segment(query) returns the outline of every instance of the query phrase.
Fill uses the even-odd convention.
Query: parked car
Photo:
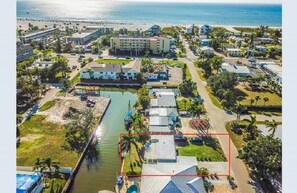
[[[81,95],[80,98],[82,101],[87,100],[88,100],[88,99],[87,95]]]
[[[177,58],[173,58],[172,60],[179,60]]]
[[[174,140],[177,141],[185,141],[188,139],[184,136],[180,135],[176,135],[175,137],[174,135]]]
[[[76,53],[71,53],[71,55],[76,55]]]
[[[98,56],[99,60],[100,59],[104,58],[102,56]]]
[[[125,59],[130,59],[132,58],[127,56]]]
[[[76,69],[77,67],[77,65],[73,65],[72,68],[72,69]]]
[[[189,140],[192,142],[197,142],[195,143],[199,142],[203,142],[202,138],[200,137],[194,137]]]

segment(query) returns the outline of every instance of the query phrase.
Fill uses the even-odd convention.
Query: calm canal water
[[[106,113],[103,118],[101,123],[98,128],[96,133],[99,142],[100,152],[99,158],[97,162],[92,164],[88,170],[85,159],[80,168],[76,176],[74,184],[71,193],[98,193],[99,190],[113,190],[116,180],[116,176],[119,172],[120,166],[118,154],[117,145],[119,137],[119,134],[126,131],[124,124],[124,117],[128,109],[128,104],[130,99],[131,107],[137,101],[137,97],[136,93],[127,92],[111,91],[101,91],[101,96],[110,96],[111,102]]]

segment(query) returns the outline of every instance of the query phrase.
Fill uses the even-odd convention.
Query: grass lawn
[[[204,144],[203,145],[193,144],[189,142],[189,144],[187,145],[178,146],[178,151],[180,156],[194,156],[199,160],[218,161],[226,161],[226,159],[220,147],[220,144],[217,142],[218,147],[217,150],[215,150],[211,147]]]
[[[26,121],[21,125],[19,126],[20,132],[21,142],[17,150],[17,166],[34,166],[35,161],[37,157],[43,158],[49,156],[56,160],[60,161],[60,165],[63,167],[74,167],[79,157],[79,155],[73,151],[68,151],[63,148],[64,140],[66,131],[63,126],[45,120],[47,116],[37,115],[33,115],[30,119]]]
[[[175,27],[165,27],[161,29],[161,31],[163,34],[172,35],[176,32],[174,28]]]
[[[96,59],[95,61],[98,63],[113,64],[120,64],[124,65],[127,64],[133,60],[130,59]]]
[[[208,93],[213,104],[217,107],[221,109],[223,109],[223,107],[219,101],[212,93],[211,89],[207,86],[205,87]]]
[[[52,100],[47,102],[42,106],[40,107],[39,111],[45,111],[51,108],[52,107],[56,104],[56,100]]]
[[[141,174],[142,170],[142,164],[140,164],[140,162],[136,149],[134,145],[132,145],[131,152],[131,154],[127,153],[124,160],[123,161],[124,167],[123,165],[123,170],[122,172],[127,175],[136,174]],[[137,142],[138,148],[140,149],[144,148],[143,147],[142,143]],[[131,168],[130,163],[133,163],[132,164],[132,168]],[[144,160],[141,161],[144,162]],[[129,161],[131,160],[131,162]]]
[[[80,73],[78,72],[70,81],[70,85],[73,86],[77,83],[80,82]]]
[[[237,149],[240,149],[245,143],[245,141],[243,139],[243,135],[239,135],[235,133],[231,130],[231,125],[230,127],[231,122],[230,122],[226,124],[225,127],[227,131],[230,135],[230,137],[233,143]]]
[[[268,90],[254,91],[249,90],[243,85],[239,85],[236,87],[238,90],[240,95],[244,97],[245,97],[243,101],[241,103],[244,105],[250,106],[250,99],[255,99],[256,96],[260,96],[261,98],[256,104],[256,102],[252,105],[259,106],[263,106],[267,105],[274,106],[281,106],[282,104],[282,98],[276,94],[272,92],[271,92],[267,89]],[[265,104],[263,98],[266,97],[269,99]]]
[[[202,81],[206,81],[205,77],[203,76],[203,72],[199,70],[197,70],[198,75],[199,77]]]
[[[47,180],[46,178],[45,184],[46,184],[42,191],[40,192],[45,193],[58,193],[62,192],[63,189],[66,183],[66,179],[58,178],[48,178]]]
[[[177,105],[179,110],[182,111],[186,111],[186,107],[187,108],[192,104],[191,99],[187,98],[183,98],[186,99],[186,106],[185,104],[182,100],[181,98],[181,100],[177,100]]]

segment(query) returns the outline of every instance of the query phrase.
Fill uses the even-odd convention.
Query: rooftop
[[[151,143],[149,147],[145,149],[145,154],[144,156],[146,160],[151,160],[166,161],[170,160],[172,161],[176,161],[176,153],[174,137],[173,135],[152,135],[151,138]]]
[[[170,116],[170,114],[174,114],[174,115],[178,116],[178,113],[176,108],[150,108],[149,113],[150,116]]]
[[[150,116],[149,120],[150,125],[155,126],[167,126],[171,124],[173,124],[172,119],[170,117],[166,116]]]
[[[41,178],[41,174],[36,172],[17,172],[16,177],[16,189],[17,193],[26,193],[34,184],[36,182]]]
[[[177,156],[177,161],[173,163],[168,163],[146,164],[143,165],[141,181],[141,193],[147,193],[156,192],[165,193],[169,192],[180,193],[206,193],[203,182],[202,178],[195,176],[179,176],[182,175],[196,175],[196,168],[197,162],[195,157],[181,156]],[[145,175],[168,175],[166,176],[143,176]]]
[[[222,65],[222,69],[225,71],[238,74],[249,74],[250,72],[250,71],[247,66],[240,66],[233,64],[235,65],[231,65],[228,63],[223,63]]]

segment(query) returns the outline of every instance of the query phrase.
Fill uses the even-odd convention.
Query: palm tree
[[[51,157],[47,157],[42,160],[42,161],[45,167],[46,165],[47,169],[49,169],[51,175],[52,171],[52,168],[56,169],[55,170],[55,172],[59,171],[60,167],[60,162],[52,159]]]
[[[256,95],[258,96],[255,96],[255,99],[256,103],[255,103],[257,106],[257,102],[261,99],[260,96]]]
[[[269,120],[266,124],[266,125],[269,129],[270,127],[269,132],[271,132],[271,136],[275,136],[274,135],[279,124],[278,122],[277,122],[273,119],[270,123]]]
[[[266,103],[267,102],[269,101],[269,98],[268,97],[264,97],[263,99],[264,101],[264,106]]]
[[[132,165],[131,155],[132,145],[134,146],[136,150],[140,161],[142,160],[139,153],[139,148],[137,144],[137,140],[138,140],[136,136],[133,136],[129,134],[130,135],[126,135],[122,136],[121,143],[121,147],[120,147],[122,152],[125,153],[129,153],[129,157],[130,165]]]
[[[236,122],[238,125],[239,123],[241,114],[245,109],[245,107],[239,103],[237,103],[233,108],[233,110],[236,114],[237,119]]]
[[[255,124],[256,122],[256,116],[252,116],[251,114],[250,119],[251,120],[247,119],[244,119],[244,121],[248,122],[248,126],[247,124],[246,128],[247,133],[248,131],[249,137],[245,138],[248,140],[248,139],[253,140],[258,136],[260,132]]]
[[[43,163],[43,160],[38,157],[38,159],[37,157],[34,165],[33,170],[34,171],[38,171],[42,173],[44,169],[45,170],[46,169]]]
[[[216,72],[218,73],[222,63],[223,63],[223,58],[219,56],[214,56],[211,60],[211,64],[214,70],[218,71]]]
[[[185,110],[187,111],[187,100],[186,99],[182,99],[182,102],[184,105]]]
[[[190,106],[189,106],[188,110],[192,115],[193,119],[196,115],[199,120],[201,113],[202,115],[203,110],[202,105],[200,103],[196,102],[195,102]]]

